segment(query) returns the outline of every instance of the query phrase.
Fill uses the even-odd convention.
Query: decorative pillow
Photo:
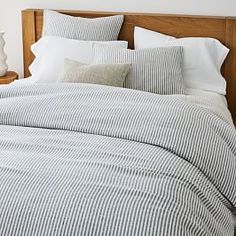
[[[119,87],[123,87],[124,82],[127,75],[130,69],[130,65],[128,64],[86,64],[71,60],[67,59],[65,59],[63,72],[61,73],[59,77],[58,82],[63,82],[84,83],[88,83],[104,85]]]
[[[48,10],[44,10],[43,33],[43,35],[52,36],[57,36],[67,38],[80,40],[101,41],[110,41],[117,40],[119,33],[123,23],[124,17],[123,15],[118,15],[109,17],[93,18],[92,19],[79,17],[75,17],[59,13],[55,11]]]
[[[134,39],[135,43],[135,49],[141,49],[148,48],[182,46],[184,51],[183,72],[184,81],[187,88],[190,88],[204,90],[214,92],[225,95],[226,93],[226,83],[225,79],[221,76],[221,67],[229,51],[221,42],[215,39],[211,38],[198,38],[194,37],[188,38],[177,38],[152,31],[138,27],[135,27]]]
[[[183,53],[181,47],[157,48],[153,49],[135,50],[116,48],[104,47],[101,45],[95,45],[95,50],[94,63],[124,63],[133,64],[125,82],[125,87],[128,88],[150,92],[160,94],[184,94],[184,86],[182,74],[182,67]]]
[[[59,73],[64,65],[64,59],[67,58],[89,64],[92,63],[93,58],[94,54],[94,44],[97,43],[103,45],[108,45],[112,47],[120,47],[127,48],[128,44],[126,41],[113,41],[105,42],[83,41],[63,38],[51,36],[45,36],[32,46],[32,50],[36,57],[34,61],[29,68],[32,75],[36,82],[41,83],[52,83],[57,81]]]

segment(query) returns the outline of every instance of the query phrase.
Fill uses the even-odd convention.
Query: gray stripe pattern
[[[48,10],[44,10],[43,33],[43,35],[52,36],[57,36],[72,39],[91,41],[110,41],[117,40],[121,27],[123,23],[124,16],[122,15],[113,16],[109,17],[93,18],[92,19],[79,17],[75,17],[59,13],[54,11]]]
[[[149,92],[160,94],[183,94],[185,86],[184,85],[182,72],[183,54],[183,49],[180,47],[171,47],[165,48],[165,47],[150,49],[133,50],[110,47],[95,44],[95,52],[94,63],[100,63],[104,64],[111,63],[125,63],[132,64],[131,70],[127,77],[124,87]]]
[[[0,87],[0,235],[80,235],[84,236],[117,235],[123,236],[158,235],[170,236],[195,235],[233,235],[235,223],[232,213],[236,206],[236,131],[220,118],[207,110],[180,100],[139,91],[85,84],[51,84],[24,87]]]

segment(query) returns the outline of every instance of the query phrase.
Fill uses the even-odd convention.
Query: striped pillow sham
[[[182,47],[177,47],[157,48],[137,50],[132,50],[99,45],[95,45],[95,52],[94,59],[93,63],[99,63],[103,64],[112,63],[124,63],[132,65],[129,73],[126,79],[125,83],[125,87],[128,88],[133,89],[165,95],[178,94],[184,94],[185,90],[183,79],[182,71],[183,55],[183,51]]]
[[[75,17],[59,13],[54,11],[48,10],[44,10],[43,33],[43,35],[50,36],[55,36],[73,39],[89,41],[110,41],[117,40],[121,27],[123,23],[124,17],[123,15],[119,15],[108,17],[94,18],[92,19],[79,17]]]

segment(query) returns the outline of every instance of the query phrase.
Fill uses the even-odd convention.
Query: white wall
[[[236,0],[84,0],[80,1],[70,0],[1,0],[0,13],[0,31],[6,31],[5,39],[7,43],[5,50],[8,56],[8,64],[10,69],[16,71],[22,75],[22,52],[21,29],[21,17],[20,13],[22,9],[31,8],[46,8],[63,9],[90,10],[113,11],[145,12],[168,13],[186,14],[207,15],[236,16]]]

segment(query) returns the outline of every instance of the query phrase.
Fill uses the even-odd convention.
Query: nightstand
[[[15,80],[19,79],[18,78],[18,74],[16,72],[12,71],[8,71],[6,75],[1,77],[0,78],[0,85],[3,84],[9,84]]]

